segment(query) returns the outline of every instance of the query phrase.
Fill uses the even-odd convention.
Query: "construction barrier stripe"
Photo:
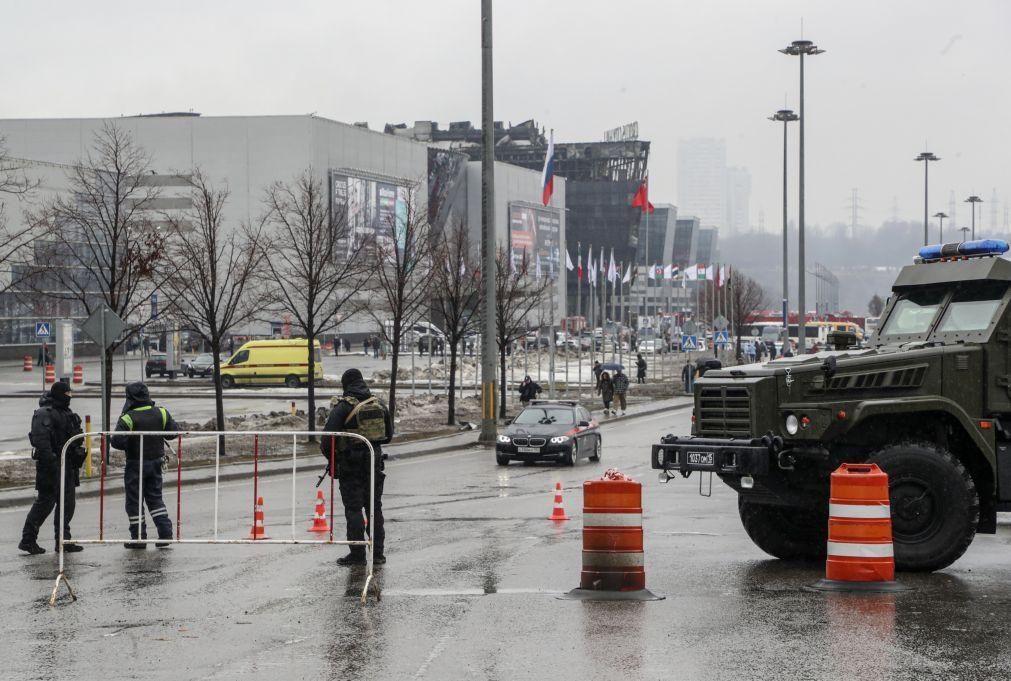
[[[584,550],[582,553],[582,562],[584,569],[589,567],[598,568],[609,568],[636,567],[640,568],[644,566],[644,556],[643,552],[621,552],[599,551],[590,551]]]
[[[888,519],[891,517],[890,512],[890,506],[887,504],[880,504],[868,505],[862,504],[856,505],[831,503],[829,513],[830,517],[843,518],[880,519]]]
[[[890,558],[894,556],[892,542],[878,544],[862,543],[853,543],[829,541],[827,545],[827,555],[832,556],[863,558]]]
[[[584,528],[595,527],[641,527],[642,523],[642,517],[641,513],[604,513],[584,512],[583,521]]]

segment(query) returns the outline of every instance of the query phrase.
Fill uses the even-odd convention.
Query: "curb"
[[[387,461],[407,460],[432,455],[448,453],[472,448],[485,450],[489,448],[475,440],[471,442],[446,445],[429,449],[410,451],[387,455]],[[0,497],[0,508],[9,508],[30,504],[35,501],[34,488],[26,487],[7,488],[11,490],[24,490],[24,493],[7,497]],[[246,478],[249,471],[229,470],[251,463],[246,461],[223,464],[218,477],[219,481],[229,481]],[[680,411],[694,406],[693,401],[684,404],[667,407],[658,407],[622,417],[616,420],[626,420],[655,415],[660,413]],[[264,463],[259,472],[260,478],[290,473],[290,467],[277,460]],[[189,484],[200,484],[213,481],[213,465],[195,467],[188,470],[195,472],[205,471],[209,474],[183,480]],[[77,493],[76,499],[86,499],[99,497],[100,489],[89,489]],[[429,438],[425,440],[418,440],[414,442],[424,442],[443,438]],[[119,490],[119,485],[109,494],[117,494]],[[446,438],[457,437],[455,434],[442,437]]]

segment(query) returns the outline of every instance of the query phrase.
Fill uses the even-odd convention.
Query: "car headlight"
[[[797,434],[799,427],[799,421],[796,415],[792,414],[788,414],[785,420],[785,429],[788,434],[792,436]]]
[[[570,440],[569,436],[557,436],[550,439],[550,444],[563,444]]]
[[[498,438],[498,442],[502,444],[511,444],[511,439],[509,436],[503,435],[499,435]]]

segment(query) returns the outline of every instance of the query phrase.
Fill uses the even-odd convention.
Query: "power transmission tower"
[[[859,197],[858,188],[852,188],[850,198],[849,196],[847,207],[850,214],[850,238],[855,239],[857,235],[859,225],[861,223],[864,206]]]

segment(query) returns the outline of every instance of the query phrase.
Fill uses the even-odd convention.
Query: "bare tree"
[[[151,292],[159,287],[170,268],[155,268],[166,253],[166,239],[155,223],[154,204],[160,190],[150,182],[150,158],[128,132],[109,122],[95,133],[91,148],[86,157],[68,171],[68,190],[43,204],[37,211],[29,214],[29,222],[40,230],[40,239],[36,243],[35,264],[25,283],[34,294],[78,302],[88,315],[105,305],[127,323],[127,331],[105,348],[104,421],[109,422],[109,399],[111,394],[112,360],[116,348],[147,322],[135,320]]]
[[[378,304],[369,308],[372,316],[377,322],[383,338],[391,348],[391,373],[388,405],[391,413],[396,413],[399,357],[406,334],[405,330],[411,327],[428,305],[433,284],[432,277],[433,234],[426,209],[418,204],[412,190],[406,203],[406,213],[401,217],[394,216],[381,234],[372,241],[371,248],[375,256],[375,281],[377,285]],[[429,338],[429,353],[434,345]]]
[[[0,137],[0,267],[9,271],[10,277],[0,282],[0,293],[16,288],[20,282],[17,265],[23,265],[30,260],[30,245],[37,236],[37,231],[29,221],[22,222],[16,227],[12,227],[8,219],[7,210],[7,198],[11,197],[20,201],[38,186],[38,181],[29,178],[25,170],[26,164],[9,156],[4,137]]]
[[[269,187],[264,200],[266,208],[264,227],[271,233],[269,257],[263,258],[264,306],[272,310],[282,309],[290,314],[305,335],[309,370],[308,397],[308,430],[315,430],[315,341],[322,334],[332,330],[342,319],[355,311],[360,300],[359,293],[368,277],[371,265],[363,255],[364,243],[351,238],[347,217],[343,210],[335,213],[328,208],[326,185],[309,168],[291,183],[276,182]]]
[[[535,276],[532,260],[524,250],[522,257],[515,259],[510,248],[501,248],[496,255],[496,324],[500,366],[500,395],[499,416],[505,419],[507,390],[506,377],[506,357],[510,347],[526,330],[530,316],[540,310],[551,286],[555,284],[553,280]]]
[[[470,248],[466,223],[458,219],[452,221],[436,245],[432,277],[434,305],[441,318],[449,349],[450,357],[448,383],[449,391],[447,425],[455,425],[455,403],[456,375],[459,347],[467,335],[477,327],[479,319],[481,289],[479,271],[471,265]]]
[[[197,333],[212,349],[217,431],[225,429],[222,387],[220,369],[222,347],[225,336],[238,324],[249,318],[260,303],[250,295],[253,278],[264,258],[261,226],[230,229],[224,224],[224,211],[230,192],[226,186],[217,187],[197,168],[189,178],[192,208],[184,214],[167,216],[171,237],[171,261],[178,263],[167,273],[162,286],[169,298],[166,313],[179,319],[188,329]],[[224,452],[223,436],[221,446]]]
[[[754,280],[735,268],[731,272],[729,279],[730,303],[736,340],[735,356],[740,357],[741,353],[741,340],[742,331],[747,325],[752,314],[768,305],[768,298],[764,289]]]

